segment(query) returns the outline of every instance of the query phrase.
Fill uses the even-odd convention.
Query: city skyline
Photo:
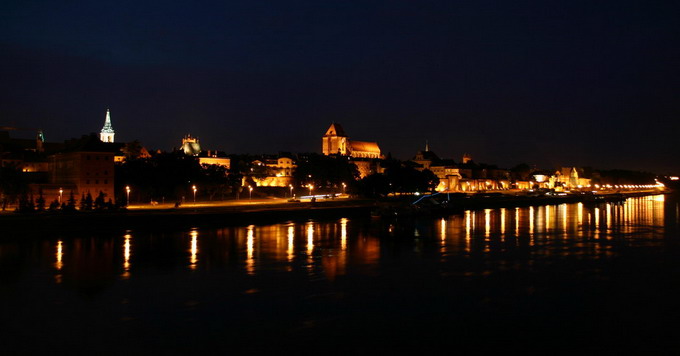
[[[61,141],[100,130],[106,108],[110,108],[118,143],[137,139],[150,148],[175,148],[186,133],[199,137],[207,147],[231,153],[320,152],[319,137],[331,122],[343,123],[353,139],[377,141],[384,153],[408,160],[428,142],[440,156],[457,158],[467,151],[478,161],[508,167],[523,162],[541,167],[568,165],[645,170],[661,173],[678,172],[680,102],[676,101],[680,51],[676,45],[678,3],[643,4],[631,1],[581,5],[571,3],[531,4],[431,2],[422,5],[396,1],[360,3],[250,3],[208,4],[201,8],[179,2],[140,5],[71,3],[40,6],[23,2],[9,2],[1,5],[0,72],[5,79],[0,106],[0,125],[43,128],[48,141]]]

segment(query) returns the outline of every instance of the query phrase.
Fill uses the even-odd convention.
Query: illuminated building
[[[429,144],[426,143],[425,150],[423,151],[418,151],[411,161],[417,163],[416,169],[422,171],[426,169],[431,171],[439,180],[439,184],[435,189],[438,191],[452,191],[459,190],[459,182],[462,177],[461,176],[458,168],[452,160],[444,160],[439,158],[434,152],[429,149]]]
[[[292,176],[297,166],[292,158],[285,155],[282,155],[277,158],[265,158],[253,161],[253,169],[257,168],[260,174],[265,176],[254,176],[252,178],[257,186],[282,187],[287,187],[293,183]]]
[[[197,157],[200,165],[219,165],[225,167],[226,169],[230,169],[230,160],[224,153],[216,151],[202,151],[200,144],[199,139],[188,134],[182,140],[182,145],[179,149],[187,155]]]
[[[114,138],[115,132],[112,127],[110,116],[110,111],[111,110],[107,109],[105,123],[100,133],[100,140],[103,142],[109,143],[113,143],[114,142]]]
[[[337,123],[332,123],[322,138],[322,154],[330,156],[344,156],[349,157],[351,162],[356,165],[361,178],[362,178],[374,173],[381,173],[382,169],[379,164],[378,160],[384,159],[380,149],[376,142],[357,141],[350,140],[341,125]]]
[[[562,167],[554,173],[554,186],[560,186],[569,189],[573,189],[582,187],[586,187],[591,185],[591,179],[584,177],[585,173],[584,169],[575,167]]]
[[[181,150],[187,155],[194,156],[198,156],[201,151],[201,147],[198,138],[193,137],[189,134],[182,139],[182,143]]]
[[[376,142],[355,141],[351,141],[340,124],[333,122],[322,138],[322,151],[324,155],[335,155],[348,156],[354,158],[358,158],[379,159],[383,158],[379,147]]]

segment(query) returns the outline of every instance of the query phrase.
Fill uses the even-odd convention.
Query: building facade
[[[356,141],[349,140],[349,138],[340,124],[336,123],[332,123],[322,138],[322,153],[325,155],[334,155],[349,156],[353,158],[382,159],[380,148],[376,142]]]
[[[89,193],[92,197],[96,197],[100,192],[104,193],[107,199],[115,200],[114,187],[114,152],[86,152],[78,151],[74,152],[58,153],[50,157],[50,182],[52,186],[62,186],[70,188],[68,194],[72,189],[77,198],[81,195]]]

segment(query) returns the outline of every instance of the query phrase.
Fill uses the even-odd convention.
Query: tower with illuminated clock
[[[112,127],[110,115],[110,111],[111,110],[107,109],[105,123],[100,133],[100,140],[103,142],[112,143],[114,142],[114,138],[115,132]]]

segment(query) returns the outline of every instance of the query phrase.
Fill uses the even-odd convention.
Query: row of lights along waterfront
[[[130,196],[131,188],[129,185],[125,187],[126,195],[126,202],[128,206],[130,203]],[[196,195],[198,189],[196,185],[192,185],[193,197],[193,201],[195,205],[196,202]],[[249,194],[249,199],[252,200],[252,192],[254,188],[252,186],[248,186]],[[61,204],[63,192],[63,188],[59,188],[59,201]],[[309,194],[311,195],[314,187],[311,183],[306,186],[309,190]],[[292,199],[294,187],[291,183],[289,186],[290,190],[290,196]],[[342,191],[345,195],[346,184],[342,182]]]

